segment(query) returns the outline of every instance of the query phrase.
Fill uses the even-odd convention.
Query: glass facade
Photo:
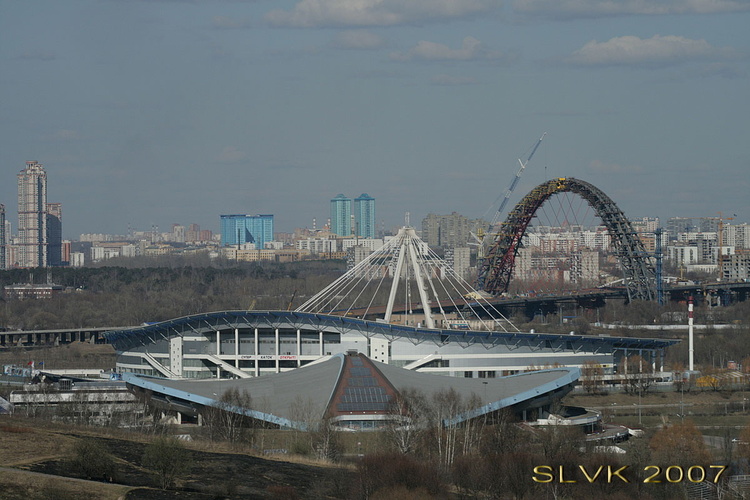
[[[62,211],[60,203],[48,203],[46,216],[47,246],[47,262],[48,266],[61,266],[64,264],[62,256]]]
[[[376,238],[375,219],[375,199],[365,193],[354,199],[354,211],[357,236],[364,238]]]
[[[341,194],[330,200],[330,229],[332,233],[341,236],[348,236],[352,235],[351,223],[352,207],[352,200]]]
[[[254,243],[257,249],[263,249],[266,242],[273,241],[273,215],[221,215],[221,237],[222,245],[240,245],[248,243]]]

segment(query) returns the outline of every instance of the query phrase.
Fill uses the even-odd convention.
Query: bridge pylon
[[[406,322],[409,315],[419,316],[417,322],[430,329],[455,328],[496,331],[519,331],[489,300],[489,296],[477,291],[447,263],[433,252],[425,242],[419,238],[414,228],[406,226],[400,229],[397,235],[299,307],[295,311],[363,318],[372,318],[389,323]]]

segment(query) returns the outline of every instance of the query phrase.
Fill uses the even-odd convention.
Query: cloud
[[[750,11],[750,2],[744,0],[600,0],[515,0],[513,4],[514,11],[521,14],[551,18],[596,18],[629,15],[703,14],[725,13]]]
[[[472,85],[478,83],[475,78],[471,77],[459,76],[454,76],[443,74],[439,75],[435,75],[431,80],[434,85],[450,86],[467,85]]]
[[[588,167],[590,171],[598,173],[606,173],[610,174],[619,173],[639,173],[643,171],[642,167],[637,165],[627,166],[616,164],[603,162],[599,160],[592,160]]]
[[[664,36],[656,35],[649,39],[641,39],[635,36],[626,36],[613,38],[605,42],[590,41],[564,61],[573,65],[589,66],[631,66],[660,67],[688,62],[726,60],[737,56],[732,49],[714,47],[705,40],[695,40],[677,36]]]
[[[266,15],[266,21],[274,26],[285,27],[381,26],[387,26],[462,18],[488,12],[499,8],[503,0],[325,0],[301,0],[290,10],[273,10]]]
[[[461,48],[457,49],[452,49],[445,45],[428,41],[421,41],[414,47],[406,52],[395,52],[390,55],[391,59],[397,61],[409,61],[413,60],[436,61],[456,61],[487,60],[504,58],[502,53],[488,50],[480,41],[472,37],[468,36],[462,40]]]
[[[366,30],[346,30],[338,33],[333,41],[333,46],[342,49],[347,49],[368,50],[382,48],[385,44],[384,40],[378,35]]]

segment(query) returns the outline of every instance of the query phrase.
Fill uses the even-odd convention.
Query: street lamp
[[[639,392],[638,409],[639,425],[642,425],[642,413],[641,394],[641,384],[639,384]]]

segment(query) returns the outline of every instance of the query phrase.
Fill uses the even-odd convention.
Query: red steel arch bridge
[[[628,219],[612,200],[602,191],[588,182],[573,178],[555,178],[536,187],[523,198],[509,214],[494,236],[479,270],[478,288],[494,295],[499,295],[508,291],[514,267],[516,257],[526,230],[537,211],[548,199],[557,194],[569,192],[579,195],[591,206],[607,228],[617,257],[623,271],[628,300],[656,300],[656,273],[650,257]]]

